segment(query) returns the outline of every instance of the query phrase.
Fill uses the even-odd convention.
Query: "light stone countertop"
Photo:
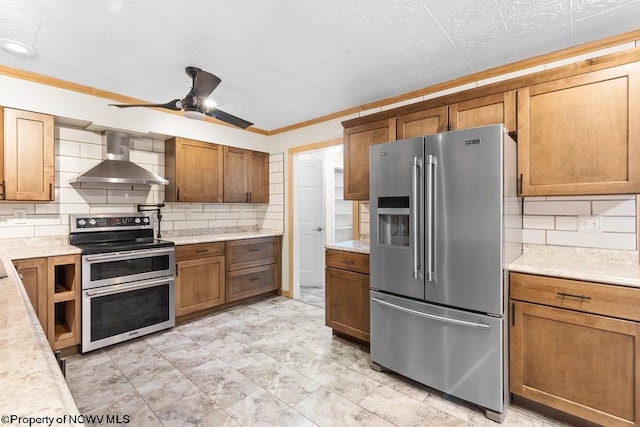
[[[190,236],[169,236],[167,237],[163,236],[162,239],[174,242],[177,245],[182,245],[202,243],[217,242],[265,237],[282,236],[283,232],[279,231],[265,230],[256,230],[252,231],[231,232],[211,234],[202,234]]]
[[[638,252],[632,251],[622,251],[537,245],[525,245],[523,255],[508,265],[510,271],[594,282],[635,287],[640,287],[640,266],[638,262]]]
[[[12,260],[35,258],[76,254],[80,253],[79,249],[70,245],[68,236],[54,236],[50,237],[21,239],[4,239],[0,240],[0,256],[5,256]]]
[[[325,245],[326,249],[338,250],[342,251],[359,253],[368,254],[370,253],[370,242],[366,240],[350,240],[348,241],[338,242],[333,244],[329,244]]]
[[[80,415],[69,389],[20,280],[8,257],[2,256],[0,260],[9,276],[0,279],[0,361],[0,384],[0,415],[27,417],[61,417],[65,415]],[[83,425],[79,424],[64,423],[64,425]],[[63,424],[54,421],[53,425]],[[19,425],[16,420],[12,425]],[[50,425],[47,423],[39,423],[43,425]]]

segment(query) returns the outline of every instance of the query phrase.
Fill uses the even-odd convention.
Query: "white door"
[[[294,203],[296,207],[295,218],[298,245],[296,255],[299,259],[300,286],[313,287],[322,287],[324,280],[324,247],[325,243],[324,234],[324,202],[323,179],[323,159],[300,159],[295,174],[294,182],[295,186]]]

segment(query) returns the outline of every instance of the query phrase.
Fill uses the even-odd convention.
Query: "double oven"
[[[143,213],[129,213],[119,215],[72,215],[70,219],[71,226],[70,239],[71,244],[81,249],[81,306],[82,312],[81,331],[81,351],[85,352],[175,326],[175,248],[172,242],[155,239],[153,233],[153,220]]]

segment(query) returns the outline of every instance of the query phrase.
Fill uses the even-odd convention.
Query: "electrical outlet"
[[[601,216],[578,216],[578,232],[588,232],[595,233],[600,232],[600,224]]]
[[[184,214],[185,212],[185,219],[187,220],[191,219],[192,214],[192,210],[190,209],[185,209]]]
[[[26,209],[14,209],[14,224],[26,224],[27,222],[27,218]]]

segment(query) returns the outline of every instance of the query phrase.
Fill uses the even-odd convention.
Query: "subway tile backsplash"
[[[637,251],[637,230],[636,195],[603,195],[599,196],[528,197],[524,199],[523,240],[524,244],[534,244]],[[368,202],[362,202],[360,206],[360,238],[368,239],[370,223]],[[580,227],[579,219],[594,219],[599,225],[596,230]]]
[[[108,213],[135,212],[137,203],[161,203],[164,199],[164,188],[160,186],[128,186],[108,184],[72,185],[67,182],[70,178],[96,164],[104,158],[106,151],[99,133],[57,125],[56,129],[55,152],[56,176],[55,201],[34,203],[16,202],[0,202],[0,239],[67,235],[69,231],[69,215],[81,213]],[[177,233],[181,230],[214,229],[219,231],[227,228],[236,229],[251,229],[262,228],[282,231],[284,227],[284,153],[270,155],[270,204],[225,204],[169,203],[163,208],[162,231]],[[130,158],[140,165],[164,177],[164,140],[151,138],[131,137]],[[26,209],[26,220],[23,224],[14,219],[14,209]]]

